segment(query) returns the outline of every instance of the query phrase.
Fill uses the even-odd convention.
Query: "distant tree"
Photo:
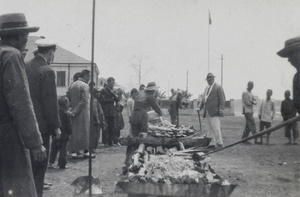
[[[159,91],[156,92],[156,97],[160,99],[165,98],[166,98],[165,92],[166,94],[165,90],[164,92],[160,91]]]
[[[142,78],[149,73],[152,69],[153,68],[150,68],[146,69],[145,66],[146,68],[145,64],[142,64],[143,60],[143,58],[138,56],[134,56],[132,61],[131,66],[134,70],[138,77],[138,85],[141,85],[142,81]]]
[[[192,94],[187,91],[182,91],[182,97],[186,99],[187,100],[189,100],[192,96]]]

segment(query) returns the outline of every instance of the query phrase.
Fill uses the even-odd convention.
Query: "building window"
[[[63,87],[67,86],[66,85],[65,80],[66,76],[66,72],[64,71],[57,71],[57,86],[60,87],[58,86]]]

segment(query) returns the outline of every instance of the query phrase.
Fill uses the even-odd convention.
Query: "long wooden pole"
[[[89,142],[89,197],[92,197],[92,142],[93,138],[92,134],[93,126],[93,112],[92,107],[93,109],[94,90],[93,86],[94,82],[94,40],[95,22],[95,0],[93,0],[93,4],[92,23],[92,45],[91,64],[91,72],[90,91],[91,95],[90,104],[90,123]]]
[[[210,25],[211,25],[209,21],[208,25],[208,74],[210,71]],[[210,21],[210,9],[209,11],[209,19]]]
[[[209,155],[220,151],[236,145],[247,141],[261,136],[265,134],[270,133],[289,124],[292,124],[298,121],[300,121],[300,115],[299,115],[282,123],[273,127],[267,129],[261,132],[257,133],[256,134],[249,137],[243,139],[239,141],[226,146],[222,148],[211,151],[205,154],[205,155]]]

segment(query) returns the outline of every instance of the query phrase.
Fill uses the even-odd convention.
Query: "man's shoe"
[[[264,143],[261,141],[257,142],[259,141],[256,141],[255,144],[259,144],[260,145]]]
[[[59,166],[59,169],[68,169],[70,168],[66,165],[67,166]]]
[[[49,169],[53,169],[54,167],[55,166],[51,163],[49,163],[48,166]],[[45,184],[45,183],[44,182],[44,184]]]
[[[216,148],[222,148],[224,146],[222,144],[218,144],[217,143]]]
[[[213,145],[209,145],[208,148],[215,148],[217,146]]]
[[[43,190],[50,190],[50,186],[49,185],[45,185],[45,183],[43,186]]]
[[[90,154],[89,156],[89,153],[84,153],[84,157],[83,155],[84,158],[89,158]],[[91,155],[91,158],[96,158],[96,156],[93,152]]]
[[[77,153],[72,153],[71,156],[73,159],[77,159],[79,157]]]
[[[52,183],[44,182],[44,185],[52,186]]]

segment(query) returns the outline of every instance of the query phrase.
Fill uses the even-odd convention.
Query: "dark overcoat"
[[[0,196],[8,196],[8,192],[9,190],[13,191],[13,196],[18,197],[36,197],[36,194],[31,165],[30,157],[28,149],[31,149],[41,145],[42,141],[37,122],[34,114],[32,102],[30,98],[28,83],[25,70],[24,61],[20,51],[15,48],[2,43],[0,46],[0,186]]]
[[[38,55],[31,60],[27,62],[25,66],[30,88],[30,93],[32,100],[36,117],[38,121],[40,131],[42,135],[53,135],[56,128],[60,128],[61,125],[59,117],[58,104],[55,77],[55,73],[43,57]]]

